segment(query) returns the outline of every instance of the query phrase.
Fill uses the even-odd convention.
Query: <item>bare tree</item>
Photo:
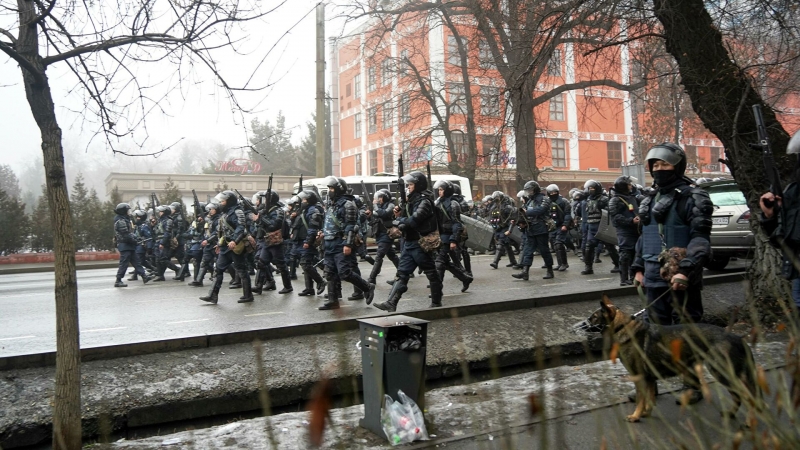
[[[257,90],[261,88],[245,78],[241,86],[235,86],[224,77],[215,57],[227,49],[237,51],[245,42],[239,32],[248,23],[262,18],[272,10],[261,10],[257,4],[232,0],[208,2],[198,0],[170,1],[147,0],[143,1],[61,2],[54,0],[19,0],[0,2],[0,51],[19,65],[30,109],[41,133],[48,202],[54,234],[55,260],[55,293],[57,324],[57,351],[53,427],[53,447],[57,449],[79,449],[81,444],[80,356],[77,291],[73,234],[64,164],[62,136],[47,70],[54,66],[64,66],[75,80],[74,92],[83,92],[85,101],[82,108],[83,126],[89,128],[115,152],[124,153],[115,146],[122,138],[136,138],[135,130],[145,130],[137,141],[141,146],[146,140],[146,118],[153,112],[164,112],[162,101],[174,90],[184,86],[181,82],[201,68],[211,75],[236,109],[240,107],[233,93],[243,90]],[[174,69],[153,74],[165,76],[159,81],[140,81],[137,76],[143,63],[153,64],[156,69],[168,64]]]

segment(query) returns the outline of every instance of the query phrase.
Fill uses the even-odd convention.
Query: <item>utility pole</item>
[[[316,177],[321,178],[326,176],[325,165],[325,144],[326,140],[325,113],[325,59],[324,22],[325,18],[323,1],[316,6]]]

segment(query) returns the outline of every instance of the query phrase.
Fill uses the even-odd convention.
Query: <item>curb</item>
[[[0,275],[26,274],[29,273],[51,273],[55,271],[55,266],[41,266],[37,267],[22,267],[4,268],[0,267]],[[119,267],[119,261],[112,261],[110,262],[106,262],[94,264],[76,264],[76,271],[85,270],[98,269],[115,268]]]
[[[149,354],[248,343],[257,340],[265,341],[284,338],[354,330],[358,329],[358,319],[385,317],[385,313],[356,319],[332,320],[314,323],[274,328],[194,336],[107,346],[81,348],[81,358],[83,362]],[[546,297],[517,299],[494,303],[466,305],[404,312],[404,315],[430,321],[490,313],[559,305],[585,301],[591,298],[593,292],[579,292]],[[0,371],[51,366],[55,365],[56,351],[39,353],[15,355],[0,357]],[[708,276],[704,278],[704,285],[713,285],[743,281],[747,278],[743,272]],[[636,295],[636,288],[629,286],[609,289],[602,291],[611,296]]]

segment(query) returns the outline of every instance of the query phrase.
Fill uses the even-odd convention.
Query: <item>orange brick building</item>
[[[431,159],[436,171],[447,172],[447,163],[463,160],[466,151],[464,106],[458,107],[465,94],[457,40],[447,27],[430,23],[434,19],[424,18],[418,23],[404,21],[389,32],[377,33],[374,25],[366,24],[348,36],[332,40],[329,64],[331,80],[334,173],[344,176],[396,172],[396,160],[401,151],[408,167],[416,167]],[[647,103],[656,96],[646,94],[655,87],[648,86],[635,96],[628,92],[602,86],[564,92],[534,108],[537,128],[536,155],[541,184],[557,183],[563,192],[592,178],[607,185],[621,174],[622,166],[638,163],[637,154],[651,144],[665,140],[646,133],[653,128],[647,125],[675,122],[681,135],[680,144],[687,150],[690,176],[714,177],[729,174],[729,170],[717,160],[725,157],[721,142],[701,126],[688,105],[689,114],[677,121],[674,117],[659,117]],[[473,196],[478,198],[497,189],[515,193],[516,157],[513,133],[508,124],[514,123],[507,110],[502,79],[487,56],[486,46],[466,18],[462,18],[458,30],[467,49],[467,66],[475,115],[478,157]],[[624,84],[632,83],[636,76],[636,68],[630,55],[638,50],[624,45],[587,57],[577,44],[565,43],[556,48],[537,87],[536,96],[560,86],[598,77],[598,66],[602,66],[602,76]],[[448,146],[438,125],[442,111],[447,113],[448,126],[453,130],[453,146]],[[428,81],[429,91],[426,96],[441,99],[434,109],[416,81],[417,73]]]

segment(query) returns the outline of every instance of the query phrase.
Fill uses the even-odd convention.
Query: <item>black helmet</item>
[[[454,192],[453,183],[446,180],[440,180],[435,183],[433,187],[435,192],[438,194],[438,189],[444,189],[444,196],[447,197],[452,196]]]
[[[227,190],[225,191],[219,192],[215,198],[215,202],[219,204],[223,210],[227,210],[237,205],[238,203],[238,197],[233,191]],[[224,206],[222,206],[222,201],[226,202]]]
[[[267,204],[268,208],[274,205],[278,205],[280,198],[277,192],[273,190],[274,191],[270,191],[270,198],[266,199]],[[265,195],[266,197],[266,193],[265,191]]]
[[[346,182],[343,178],[331,176],[329,176],[325,179],[326,185],[331,193],[332,192],[335,195],[341,195],[346,194],[349,190]]]
[[[645,158],[647,162],[649,170],[652,176],[653,170],[652,168],[655,160],[662,160],[674,166],[677,177],[683,177],[686,169],[686,155],[683,149],[679,146],[677,144],[665,142],[657,145],[649,149]]]
[[[301,202],[304,200],[310,205],[314,205],[319,203],[320,199],[318,195],[315,191],[311,190],[304,190],[297,195]]]
[[[208,204],[205,202],[198,202],[198,209],[201,211],[205,211],[206,204]]]
[[[546,191],[547,195],[558,194],[560,191],[559,187],[555,184],[551,184],[546,187]]]
[[[381,189],[377,191],[376,190],[374,197],[377,201],[378,198],[382,198],[384,200],[384,204],[392,201],[392,197],[391,192],[387,189]]]
[[[603,188],[601,184],[597,181],[591,179],[586,181],[584,185],[585,192],[584,192],[587,196],[590,195],[590,189],[594,189],[595,190],[595,194],[598,195],[602,193],[603,192]]]
[[[523,188],[523,190],[528,191],[528,195],[533,195],[538,194],[541,190],[539,183],[533,180],[526,182]]]
[[[420,192],[424,191],[428,188],[427,183],[427,178],[422,172],[418,171],[413,171],[403,176],[403,179],[406,184],[415,184],[415,189],[414,187],[415,192]]]
[[[220,210],[220,206],[219,204],[212,201],[207,204],[206,205],[204,209],[209,214],[212,209],[218,212]]]
[[[615,180],[613,188],[617,193],[622,194],[631,194],[631,188],[633,184],[630,176],[624,175],[619,177]]]
[[[160,205],[155,208],[157,214],[158,213],[163,213],[163,215],[168,216],[171,214],[171,210],[170,206],[164,205]]]
[[[456,195],[460,195],[462,194],[461,191],[460,183],[456,182],[452,182],[454,183],[451,183],[453,187],[453,193]]]
[[[182,203],[180,202],[174,202],[169,205],[173,212],[176,213],[180,213],[182,210]]]
[[[133,212],[133,215],[136,220],[142,220],[146,218],[147,214],[145,211],[139,210],[138,209]]]
[[[126,216],[131,208],[131,206],[127,203],[119,203],[115,208],[114,212],[117,214],[121,215]]]

